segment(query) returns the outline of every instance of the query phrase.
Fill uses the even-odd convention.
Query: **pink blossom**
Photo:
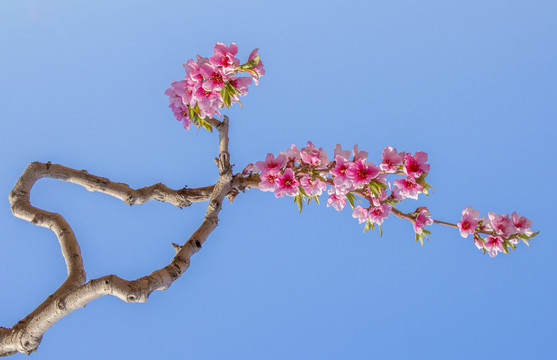
[[[346,204],[346,198],[344,195],[340,194],[337,193],[335,187],[333,186],[328,190],[329,196],[327,204],[327,207],[333,206],[337,211],[341,211],[344,207]]]
[[[264,172],[260,174],[260,177],[261,181],[258,185],[258,188],[262,191],[275,191],[278,187],[278,183],[277,185],[276,180],[278,175],[278,171],[274,170],[269,170],[271,171]]]
[[[352,181],[348,176],[348,171],[353,162],[346,160],[343,156],[337,155],[335,158],[335,167],[329,171],[333,179],[335,186],[350,189],[354,188]]]
[[[503,241],[502,237],[496,236],[491,236],[491,235],[486,238],[486,243],[485,241],[484,247],[491,257],[495,257],[496,256],[498,252],[504,252]]]
[[[346,172],[347,176],[351,179],[355,187],[358,188],[370,183],[370,181],[378,175],[380,170],[378,167],[371,163],[363,160],[357,160],[351,164],[349,168]]]
[[[217,43],[214,48],[214,55],[210,57],[209,61],[212,65],[217,66],[223,67],[224,73],[229,74],[234,73],[235,69],[240,63],[239,59],[236,59],[235,56],[238,51],[237,44],[233,43],[229,46],[227,46],[223,43]]]
[[[324,152],[322,148],[317,149],[312,143],[311,141],[308,141],[307,146],[301,149],[301,157],[304,162],[311,165],[321,165],[326,166],[329,162],[326,152]]]
[[[285,152],[281,152],[280,155],[284,155],[286,158],[288,163],[300,162],[301,158],[300,150],[293,144],[292,144],[290,148]]]
[[[415,220],[413,221],[414,229],[415,233],[420,234],[424,233],[423,232],[423,228],[424,226],[433,224],[434,220],[431,217],[431,215],[429,211],[426,207],[421,207],[417,209],[418,213],[416,216]]]
[[[474,210],[469,205],[466,209],[462,211],[462,216],[461,221],[457,223],[461,236],[465,238],[470,234],[474,234],[475,230],[478,225],[478,218],[480,211],[478,210]]]
[[[246,166],[242,172],[242,175],[246,176],[250,175],[255,172],[257,171],[253,163],[251,163],[247,165]]]
[[[358,206],[355,207],[352,214],[352,217],[357,218],[360,224],[367,221],[368,217],[368,209],[366,209],[358,205]]]
[[[482,216],[482,217],[479,218],[479,224],[481,221],[481,225],[479,225],[479,230],[485,232],[489,232],[493,231],[493,228],[491,224],[491,220],[488,218]]]
[[[261,181],[257,187],[262,191],[275,191],[278,187],[278,185],[276,181],[279,174],[280,173],[276,170],[271,170],[260,174],[259,177]]]
[[[202,86],[205,90],[210,91],[219,91],[223,89],[225,85],[225,83],[229,80],[227,76],[222,72],[222,70],[216,67],[209,64],[205,64],[200,66],[200,70],[202,75],[206,79]]]
[[[353,161],[361,160],[365,161],[367,158],[368,157],[368,153],[364,151],[360,151],[358,150],[358,146],[356,143],[353,148],[353,154],[354,158]]]
[[[499,215],[489,211],[488,215],[492,226],[494,230],[497,234],[506,238],[517,231],[512,221],[508,215]]]
[[[480,250],[484,249],[485,245],[484,241],[481,238],[477,233],[474,233],[473,237],[474,239],[474,243],[479,250]]]
[[[346,160],[349,160],[350,156],[350,151],[348,150],[343,151],[341,146],[340,144],[336,144],[334,148],[334,154],[335,160],[337,156],[341,156],[342,157]]]
[[[202,87],[200,87],[194,92],[193,97],[197,102],[201,111],[200,117],[204,118],[205,116],[212,117],[218,112],[217,109],[221,105],[222,101],[219,91],[211,91],[207,90]]]
[[[327,184],[318,178],[313,179],[308,175],[304,175],[300,180],[300,185],[309,196],[319,196],[323,193],[321,192],[327,189]]]
[[[187,63],[183,65],[186,71],[187,77],[192,81],[200,84],[203,80],[203,76],[200,71],[200,65],[199,63],[195,61],[190,59]]]
[[[392,206],[388,204],[382,204],[382,205],[371,208],[368,213],[370,222],[375,223],[379,225],[381,225],[385,219],[389,216]]]
[[[299,194],[299,182],[295,178],[294,173],[291,168],[287,168],[283,174],[278,175],[275,181],[278,186],[275,191],[275,195],[277,198],[281,197],[285,195],[291,196],[295,196]]]
[[[518,213],[514,212],[512,214],[512,221],[518,233],[527,235],[529,236],[533,234],[532,230],[531,232],[532,221],[526,218],[521,216]]]
[[[410,177],[411,176],[416,178],[420,177],[424,173],[429,172],[430,168],[430,165],[425,163],[427,161],[428,157],[427,153],[419,151],[412,156],[409,154],[405,154],[404,172]]]
[[[230,84],[240,93],[238,94],[231,94],[231,98],[235,101],[232,102],[234,103],[239,100],[239,97],[247,96],[248,92],[248,87],[251,83],[252,79],[248,77],[239,77],[230,80]]]
[[[406,198],[411,198],[416,199],[418,198],[418,194],[422,192],[423,188],[420,184],[416,183],[415,178],[413,177],[406,177],[408,178],[398,179],[394,181],[394,185],[398,188],[399,192],[398,193],[402,196]]]
[[[405,156],[405,152],[397,153],[397,148],[387,147],[383,150],[382,157],[382,161],[380,165],[381,170],[385,171],[389,173],[394,173],[398,171],[398,167],[403,164],[403,157]]]
[[[286,164],[286,158],[283,154],[278,155],[276,159],[272,153],[268,153],[265,161],[259,161],[255,162],[255,166],[263,173],[267,172],[270,170],[274,170],[277,172],[283,169]]]

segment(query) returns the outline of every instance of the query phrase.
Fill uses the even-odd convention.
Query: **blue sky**
[[[557,350],[556,274],[554,213],[557,98],[557,4],[553,1],[284,1],[280,2],[98,1],[94,2],[7,0],[0,14],[1,81],[0,86],[0,192],[5,198],[0,204],[0,266],[2,286],[0,326],[11,327],[53,292],[65,278],[65,268],[54,233],[12,217],[6,197],[29,161],[51,161],[140,187],[160,182],[174,188],[203,186],[215,183],[217,138],[205,131],[186,131],[172,118],[164,91],[172,81],[184,78],[182,63],[198,54],[209,56],[215,42],[237,42],[242,60],[257,46],[268,73],[243,101],[244,109],[231,109],[230,153],[238,171],[246,164],[310,140],[331,152],[336,143],[369,151],[371,161],[379,162],[382,149],[389,145],[403,151],[428,151],[431,165],[429,181],[436,190],[429,198],[400,204],[405,212],[427,205],[435,218],[456,222],[465,206],[500,213],[518,212],[531,219],[541,234],[528,248],[521,244],[516,252],[491,259],[452,229],[435,226],[424,249],[415,243],[411,225],[396,218],[388,219],[382,239],[377,232],[364,233],[348,210],[339,213],[322,205],[306,207],[301,215],[291,200],[252,190],[223,207],[219,226],[198,254],[186,274],[167,291],[154,293],[147,304],[127,304],[111,297],[100,298],[56,323],[45,335],[35,359],[115,358],[270,359],[498,359],[551,358]],[[78,237],[89,279],[112,273],[132,280],[167,264],[173,255],[172,242],[184,242],[203,218],[204,203],[181,210],[159,202],[132,208],[106,195],[91,193],[71,184],[42,179],[32,191],[32,204],[64,215]]]

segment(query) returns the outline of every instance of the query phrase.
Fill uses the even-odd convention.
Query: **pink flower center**
[[[223,81],[222,75],[216,72],[214,73],[213,73],[210,79],[217,83],[222,83]]]
[[[468,221],[464,221],[466,222],[463,222],[461,226],[463,230],[468,230],[470,229],[470,225],[471,225]]]

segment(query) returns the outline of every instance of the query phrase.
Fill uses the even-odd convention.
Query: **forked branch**
[[[76,309],[84,306],[92,300],[105,295],[113,295],[127,302],[145,302],[153,291],[166,289],[188,269],[191,256],[197,252],[218,224],[218,217],[224,197],[228,195],[232,199],[241,190],[253,186],[256,182],[251,178],[233,177],[228,150],[228,117],[221,121],[214,119],[206,119],[219,133],[219,156],[216,160],[219,171],[219,179],[215,185],[201,188],[173,190],[162,184],[158,184],[138,189],[132,189],[127,184],[114,182],[108,179],[89,174],[84,170],[76,170],[55,164],[34,162],[29,165],[15,185],[10,195],[11,208],[14,215],[33,224],[51,229],[58,238],[67,269],[67,278],[62,285],[31,313],[11,328],[0,327],[0,356],[7,356],[20,352],[28,354],[36,350],[41,341],[43,335],[55,322]],[[87,282],[79,245],[71,228],[62,215],[33,207],[30,202],[30,193],[35,183],[42,178],[52,178],[74,183],[83,186],[89,191],[100,192],[113,196],[131,205],[140,204],[153,200],[167,202],[179,207],[189,206],[192,202],[209,201],[205,216],[200,226],[183,245],[174,245],[177,253],[168,265],[150,274],[132,281],[126,280],[114,275],[107,275]]]

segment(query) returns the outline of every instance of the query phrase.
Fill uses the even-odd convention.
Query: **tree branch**
[[[166,289],[186,271],[189,266],[191,256],[197,252],[218,224],[218,217],[224,197],[228,195],[232,200],[238,192],[251,187],[256,187],[256,179],[251,177],[233,176],[228,149],[228,119],[225,115],[223,122],[213,119],[206,120],[219,131],[219,157],[215,159],[219,170],[219,179],[215,185],[201,188],[172,190],[161,183],[135,190],[122,183],[113,182],[108,179],[89,174],[84,170],[76,170],[59,165],[35,162],[30,164],[17,182],[10,194],[11,209],[14,215],[33,224],[51,229],[56,234],[61,246],[61,251],[66,263],[68,276],[62,285],[31,313],[11,328],[0,327],[0,356],[8,356],[20,352],[28,354],[36,350],[42,340],[42,336],[55,322],[76,309],[85,306],[88,302],[105,295],[113,295],[127,302],[145,302],[153,291]],[[71,228],[62,215],[33,207],[30,202],[30,192],[35,183],[43,177],[62,180],[80,185],[91,191],[102,192],[115,197],[131,205],[144,203],[153,200],[168,202],[179,207],[188,206],[193,202],[209,200],[205,216],[200,226],[182,246],[173,244],[177,253],[168,265],[136,280],[129,281],[114,275],[107,275],[87,282],[79,245]]]

